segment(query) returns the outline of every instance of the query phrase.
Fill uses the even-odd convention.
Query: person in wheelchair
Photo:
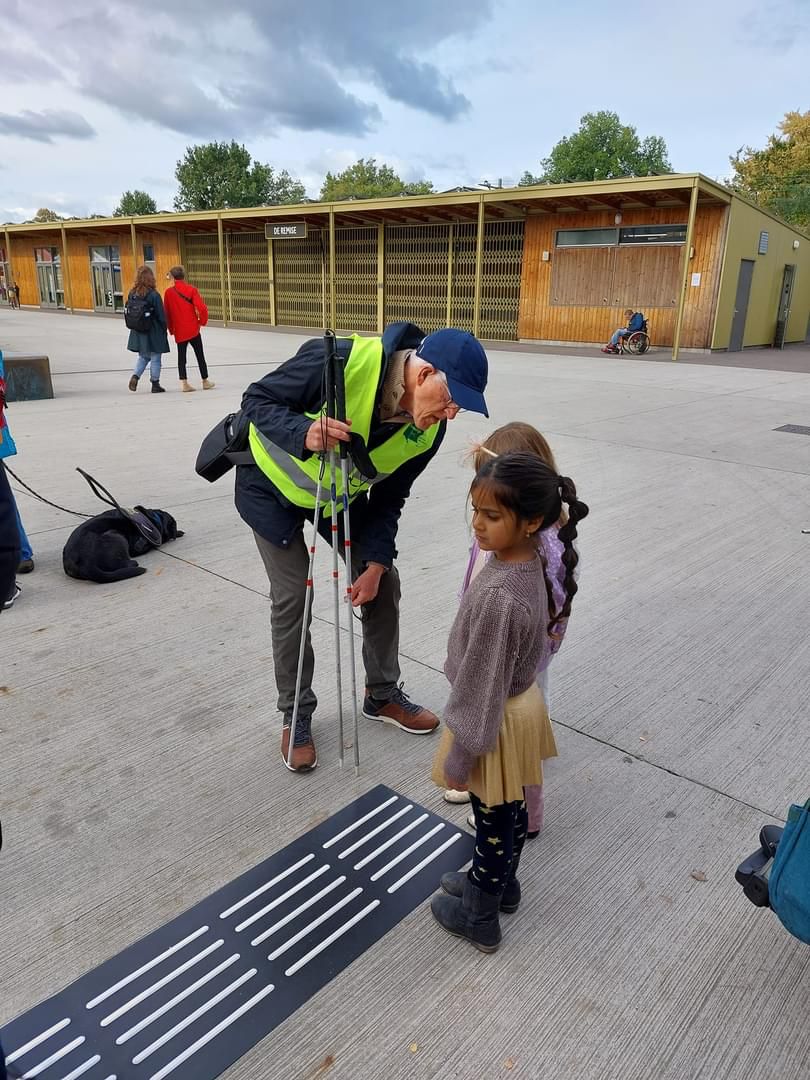
[[[624,340],[633,334],[644,330],[646,321],[642,312],[636,312],[631,308],[627,308],[624,313],[626,321],[626,325],[617,329],[612,336],[608,344],[601,349],[602,353],[618,353],[623,350],[621,347]]]

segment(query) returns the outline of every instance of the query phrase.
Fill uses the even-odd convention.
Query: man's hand
[[[366,569],[354,582],[351,595],[352,605],[356,607],[374,600],[378,592],[380,580],[385,572],[385,567],[378,563],[369,563]]]
[[[350,438],[351,421],[343,422],[330,418],[323,417],[312,423],[305,438],[305,448],[315,453],[319,453],[324,450],[331,450],[341,442],[348,442]]]

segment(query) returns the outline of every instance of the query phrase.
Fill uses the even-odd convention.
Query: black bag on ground
[[[143,333],[148,333],[151,326],[154,313],[154,305],[147,295],[140,297],[133,291],[128,298],[124,313],[124,320],[127,328]]]
[[[198,453],[195,468],[198,475],[210,482],[215,482],[235,465],[244,464],[254,464],[253,457],[248,447],[249,421],[241,411],[229,414],[213,428],[205,438]]]

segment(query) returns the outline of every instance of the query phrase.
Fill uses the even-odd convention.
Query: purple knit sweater
[[[475,760],[495,748],[506,700],[526,691],[535,680],[537,671],[547,665],[553,649],[547,630],[549,605],[541,558],[525,563],[506,563],[492,558],[464,594],[448,640],[448,653],[444,669],[451,686],[450,696],[443,715],[445,724],[455,737],[444,766],[447,780],[464,783]]]

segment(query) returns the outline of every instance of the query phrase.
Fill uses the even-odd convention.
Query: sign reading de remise
[[[306,238],[307,234],[307,226],[306,222],[288,222],[284,223],[265,223],[265,235],[266,239],[295,239]]]

